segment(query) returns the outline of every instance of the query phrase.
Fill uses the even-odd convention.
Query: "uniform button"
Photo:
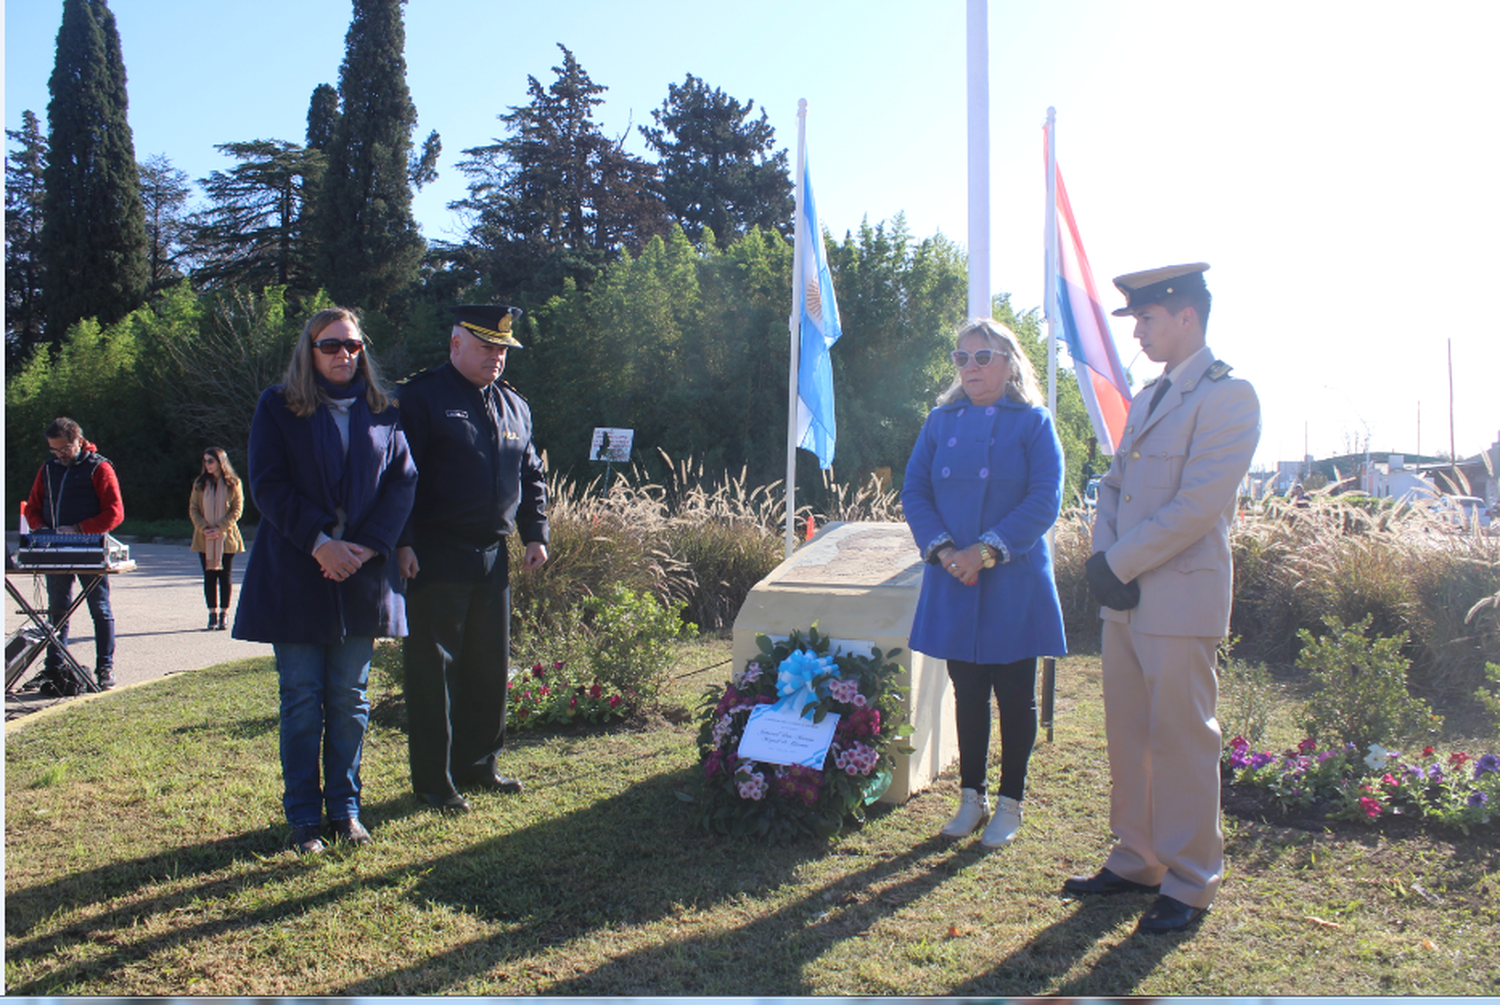
[[[954,447],[957,443],[957,437],[951,437],[946,444],[950,447]]]
[[[1126,502],[1130,502],[1132,497],[1128,494],[1124,496],[1124,501]]]
[[[1131,426],[1127,426],[1126,433],[1132,433],[1133,431],[1133,425]]]
[[[1140,455],[1139,451],[1133,451],[1131,455],[1131,459],[1139,459]]]
[[[949,477],[951,472],[950,467],[944,467],[941,472],[942,477]]]
[[[989,471],[987,467],[985,468],[981,468],[979,472],[979,477],[983,478],[987,478]]]

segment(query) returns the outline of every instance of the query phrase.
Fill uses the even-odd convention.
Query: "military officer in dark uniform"
[[[509,348],[519,346],[510,331],[521,310],[503,306],[454,306],[449,362],[411,378],[399,391],[402,421],[418,473],[416,501],[397,556],[400,573],[409,581],[407,600],[409,634],[404,642],[405,696],[409,720],[409,755],[414,792],[427,805],[461,812],[470,809],[460,790],[473,787],[519,793],[522,783],[497,773],[496,758],[505,741],[510,606],[506,535],[518,531],[524,544],[523,569],[536,570],[547,561],[548,530],[544,469],[532,442],[531,414],[525,399],[500,379]]]

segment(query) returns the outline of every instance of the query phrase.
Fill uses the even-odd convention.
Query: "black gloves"
[[[1085,566],[1086,576],[1092,593],[1102,605],[1118,611],[1130,610],[1138,605],[1140,600],[1140,589],[1137,582],[1124,583],[1120,581],[1108,564],[1103,551],[1094,553],[1087,561]]]

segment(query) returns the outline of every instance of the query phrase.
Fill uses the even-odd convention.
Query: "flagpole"
[[[1046,149],[1046,203],[1045,218],[1044,317],[1047,326],[1048,344],[1048,408],[1055,421],[1057,414],[1056,372],[1057,368],[1057,279],[1059,270],[1058,251],[1058,234],[1056,204],[1056,138],[1055,107],[1049,106],[1045,125]]]
[[[799,99],[795,199],[794,247],[792,305],[789,320],[789,388],[787,444],[785,486],[786,493],[785,558],[790,558],[795,547],[795,511],[796,464],[800,326],[804,293],[802,279],[805,173],[805,134],[807,107],[807,99]]]
[[[968,153],[968,314],[975,319],[992,315],[990,295],[989,117],[989,96],[987,0],[968,0],[966,13],[967,55]]]
[[[1057,281],[1060,270],[1056,205],[1056,176],[1055,107],[1049,106],[1045,126],[1046,166],[1046,203],[1044,229],[1045,252],[1044,285],[1044,317],[1047,326],[1048,344],[1048,409],[1056,423],[1057,410],[1056,389],[1058,301]],[[1053,740],[1055,711],[1056,663],[1052,656],[1044,658],[1039,723],[1045,726],[1048,743]],[[1056,523],[1048,531],[1048,548],[1056,553]]]

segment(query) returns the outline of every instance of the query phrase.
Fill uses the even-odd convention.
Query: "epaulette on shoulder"
[[[1219,381],[1227,377],[1233,368],[1231,365],[1221,361],[1215,361],[1207,370],[1205,373],[1206,378],[1213,381]]]
[[[529,405],[529,400],[507,381],[502,378],[499,382],[500,386],[507,390],[522,401]]]
[[[411,374],[396,383],[400,386],[409,386],[432,378],[438,371],[440,367],[433,367]]]

